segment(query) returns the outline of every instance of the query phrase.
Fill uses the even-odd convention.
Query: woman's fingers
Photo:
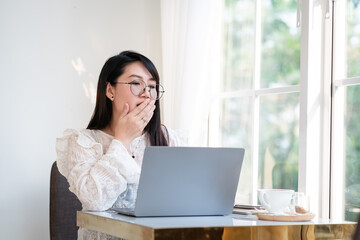
[[[149,123],[153,115],[154,115],[155,105],[151,107],[150,111],[147,112],[146,115],[144,115],[141,119],[144,123],[144,127]]]
[[[147,99],[142,103],[131,111],[129,112],[130,107],[128,103],[125,104],[120,116],[115,132],[115,138],[121,141],[124,143],[128,144],[136,137],[140,136],[148,123],[151,119],[155,108],[154,101],[150,101]]]
[[[154,103],[156,102],[153,99],[142,111],[137,114],[137,117],[140,119],[142,119],[147,116],[147,114],[154,111],[155,107]]]
[[[144,110],[149,103],[150,101],[150,99],[147,99],[144,101],[138,106],[132,110],[131,114],[134,116],[136,116]]]

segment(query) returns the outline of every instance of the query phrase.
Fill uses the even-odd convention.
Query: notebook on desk
[[[245,150],[241,148],[215,148],[193,147],[158,147],[152,146],[145,149],[137,195],[134,209],[130,209],[112,208],[117,212],[128,215],[140,217],[151,216],[190,216],[213,215],[226,215],[231,214],[233,210],[235,197]]]

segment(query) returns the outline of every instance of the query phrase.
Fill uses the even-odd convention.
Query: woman
[[[57,155],[57,165],[60,171],[67,179],[70,185],[69,189],[77,196],[82,204],[83,210],[102,211],[107,210],[112,207],[132,207],[135,201],[137,188],[144,151],[147,146],[171,146],[184,144],[183,138],[177,133],[161,125],[159,100],[164,92],[162,87],[159,83],[159,75],[153,63],[146,57],[138,53],[130,51],[125,51],[108,59],[102,69],[99,77],[95,110],[87,128],[83,130],[75,130],[71,129],[65,130],[63,137],[57,139],[56,145]],[[78,233],[79,239],[109,239],[110,237],[103,234],[80,228]]]

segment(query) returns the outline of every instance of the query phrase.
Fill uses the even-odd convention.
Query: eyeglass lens
[[[162,86],[159,84],[149,84],[147,87],[144,81],[140,80],[135,80],[130,83],[130,87],[131,91],[134,95],[139,96],[144,93],[145,90],[149,92],[151,98],[155,100],[157,100],[161,98],[163,94],[164,91]],[[157,90],[158,88],[158,92]]]

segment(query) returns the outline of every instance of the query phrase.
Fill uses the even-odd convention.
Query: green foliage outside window
[[[298,175],[299,121],[298,117],[299,107],[299,93],[260,97],[259,141],[259,188],[267,187],[274,188],[288,188],[298,190]],[[300,80],[300,29],[295,27],[297,0],[263,0],[258,2],[262,4],[261,9],[261,43],[260,88],[297,85]],[[255,36],[255,0],[225,0],[224,39],[224,76],[223,91],[232,91],[252,89],[254,76]],[[345,219],[356,221],[360,207],[360,86],[349,86],[346,92],[346,107],[345,126],[335,126],[339,127],[345,127],[346,131],[344,142],[346,151],[345,196]],[[251,146],[250,131],[252,124],[249,116],[252,112],[253,105],[243,106],[248,99],[237,98],[223,104],[222,135],[224,146]],[[360,77],[360,0],[347,0],[348,11],[347,18],[347,77]]]
[[[286,189],[293,189],[297,191],[298,187],[298,137],[299,123],[298,119],[299,105],[299,94],[282,94],[272,98],[268,97],[264,97],[260,101],[260,132],[259,165],[259,187],[268,187]],[[300,78],[300,29],[296,28],[296,18],[297,0],[272,0],[270,1],[260,1],[263,3],[262,14],[261,74],[260,86],[264,88],[299,84]],[[272,164],[268,161],[274,161],[272,169],[272,179],[266,178],[266,171],[268,166]],[[271,185],[265,182],[271,182]]]
[[[298,184],[298,126],[299,94],[281,94],[274,97],[261,97],[260,106],[259,167],[259,188],[288,188],[297,190]],[[296,0],[262,0],[261,5],[261,45],[260,88],[295,85],[299,84],[300,74],[300,31],[296,26],[296,12],[297,4]],[[255,2],[248,0],[225,0],[225,7],[226,17],[225,21],[224,58],[224,91],[230,91],[252,89],[254,73],[255,11]],[[231,139],[238,132],[242,125],[231,122],[229,117],[224,117],[224,138]],[[240,118],[245,118],[248,116],[238,116],[240,111],[235,108],[228,108],[223,111],[233,119]],[[250,146],[249,140],[239,143],[243,146]],[[238,136],[239,140],[245,138]]]

